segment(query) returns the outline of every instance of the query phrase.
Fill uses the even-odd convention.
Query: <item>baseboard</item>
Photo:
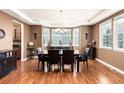
[[[22,62],[27,60],[31,58],[30,57],[26,57],[28,58],[25,58],[21,60]],[[32,58],[39,58],[36,56],[32,56]]]
[[[124,71],[121,70],[109,64],[108,63],[101,60],[97,58],[96,59],[97,61],[101,63],[114,70],[118,72],[119,73],[124,75]]]
[[[34,56],[31,58],[38,58],[38,56]]]
[[[25,61],[29,58],[28,57],[23,59],[20,61]]]

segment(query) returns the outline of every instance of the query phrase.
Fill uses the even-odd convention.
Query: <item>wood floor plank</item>
[[[105,84],[124,84],[124,75],[121,75],[121,74],[111,70],[111,69],[96,61],[90,60],[89,61],[89,69],[88,69],[82,64],[80,64],[81,70],[80,68],[80,72],[77,73],[77,72],[72,73],[71,70],[72,69],[66,70],[63,72],[59,72],[55,70],[54,72],[46,72],[38,71],[37,68],[37,59],[31,59],[33,60],[28,60],[24,62],[22,62],[18,61],[17,70],[15,70],[8,74],[2,78],[0,80],[0,84]]]

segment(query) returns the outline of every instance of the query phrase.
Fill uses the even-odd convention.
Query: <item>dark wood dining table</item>
[[[78,50],[74,50],[74,56],[80,56],[78,55],[83,54]],[[42,54],[45,56],[48,56],[48,50],[43,50]],[[60,50],[59,53],[60,56],[63,56],[63,50]]]
[[[82,54],[79,50],[74,50],[74,63],[77,67],[76,57]],[[62,48],[59,52],[59,56],[61,57],[61,63],[62,65],[62,60],[63,52]],[[48,56],[48,50],[43,50],[42,55],[44,56]],[[43,67],[44,69],[44,64]],[[78,67],[77,68],[78,70]]]

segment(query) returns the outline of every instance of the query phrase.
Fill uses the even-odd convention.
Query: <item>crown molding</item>
[[[122,10],[123,9],[104,9],[103,11],[96,15],[89,21],[90,25],[93,25],[101,21],[110,16],[111,16],[116,13]]]
[[[112,15],[122,10],[123,9],[101,9],[101,11],[99,12],[90,19],[85,21],[86,22],[83,21],[82,23],[82,21],[74,23],[68,24],[69,23],[63,24],[65,23],[61,24],[57,23],[50,24],[46,22],[37,22],[33,21],[30,17],[27,16],[22,12],[17,9],[2,9],[2,11],[20,20],[24,22],[25,23],[29,24],[30,25],[41,25],[51,27],[58,27],[62,25],[64,26],[62,27],[73,27],[83,25],[93,25],[99,22]]]
[[[21,21],[30,25],[34,23],[33,20],[32,20],[27,16],[23,13],[17,9],[2,9],[0,10],[7,14]]]

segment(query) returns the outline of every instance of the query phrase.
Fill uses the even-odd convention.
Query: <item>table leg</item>
[[[76,71],[76,56],[74,56],[74,64],[73,65],[75,73]]]
[[[62,55],[61,57],[60,67],[60,71],[63,72],[62,63]]]
[[[42,65],[44,65],[42,67],[42,71],[44,71],[44,67],[45,63],[44,61]]]
[[[79,72],[79,61],[77,61],[77,72]]]

